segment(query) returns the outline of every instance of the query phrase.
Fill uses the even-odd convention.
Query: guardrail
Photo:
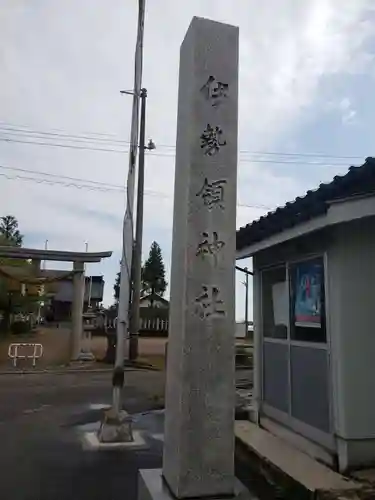
[[[36,360],[43,356],[43,345],[39,343],[13,343],[9,345],[8,352],[8,357],[13,359],[13,366],[16,367],[18,359],[33,359],[32,365],[34,368],[36,364]],[[24,352],[26,353],[19,353],[20,348],[28,348],[32,347],[32,352],[30,353]]]

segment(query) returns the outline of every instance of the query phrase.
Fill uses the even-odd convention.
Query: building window
[[[276,268],[262,271],[262,309],[263,331],[264,337],[283,339],[287,339],[288,333],[289,307],[288,284],[286,278],[286,266]]]
[[[290,320],[291,328],[291,340],[321,343],[326,343],[325,308],[324,277],[324,267],[323,258],[318,258],[296,263],[290,266],[290,308],[291,316]]]

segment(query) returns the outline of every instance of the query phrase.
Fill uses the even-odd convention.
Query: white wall
[[[333,240],[328,251],[328,302],[329,314],[327,318],[331,336],[334,408],[336,434],[347,439],[362,439],[375,438],[375,218],[373,217],[335,227],[332,231]]]

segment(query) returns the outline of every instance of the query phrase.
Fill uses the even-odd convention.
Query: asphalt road
[[[102,413],[101,405],[109,405],[111,401],[111,373],[83,373],[16,375],[0,375],[0,500],[136,500],[137,471],[141,468],[156,468],[161,466],[163,421],[162,413],[149,411],[159,406],[164,387],[164,372],[138,371],[125,371],[125,385],[123,395],[124,406],[129,413],[135,414],[135,427],[147,430],[148,449],[141,451],[111,451],[101,452],[85,451],[81,444],[82,433],[99,421]],[[248,375],[246,371],[237,373],[237,379],[242,385]]]
[[[110,373],[92,374],[79,374],[62,375],[0,375],[0,500],[100,500],[135,499],[137,468],[159,468],[161,461],[161,443],[151,441],[149,450],[139,452],[100,452],[84,451],[80,441],[82,432],[80,426],[100,419],[100,411],[90,405],[109,404],[111,377]],[[126,373],[126,386],[124,390],[124,402],[128,412],[143,412],[156,406],[152,394],[163,386],[163,375],[155,372],[135,371]]]

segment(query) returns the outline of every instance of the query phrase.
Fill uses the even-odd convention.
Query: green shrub
[[[11,330],[12,334],[21,334],[29,332],[31,330],[29,322],[21,321],[14,321],[11,326]]]

